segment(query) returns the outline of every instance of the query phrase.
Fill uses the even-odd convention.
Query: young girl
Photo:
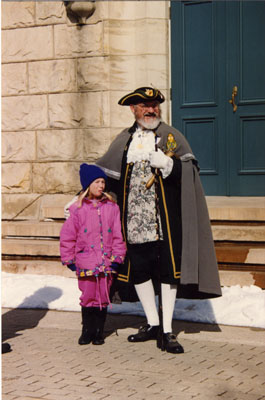
[[[107,311],[107,307],[110,303],[109,292],[116,269],[124,260],[126,252],[126,247],[121,234],[120,212],[118,206],[104,191],[107,177],[103,171],[95,165],[81,164],[80,169],[80,179],[83,190],[79,196],[78,201],[70,207],[70,217],[65,221],[60,234],[60,250],[62,263],[75,272],[78,277],[78,286],[81,292],[80,302],[82,315],[82,333],[78,342],[81,345],[92,343],[96,345],[104,344],[103,332]]]

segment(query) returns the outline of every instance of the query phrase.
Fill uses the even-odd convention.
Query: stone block
[[[122,129],[126,127],[130,127],[134,122],[134,117],[129,107],[125,106],[121,106],[117,104],[120,98],[129,92],[135,90],[138,85],[137,86],[127,91],[113,91],[109,92],[109,97],[110,109],[109,113],[110,117],[110,126],[115,127],[120,127],[120,129]]]
[[[17,29],[7,30],[2,30],[2,62],[13,62],[37,60],[46,59],[51,59],[53,56],[53,37],[52,26],[44,26],[42,27],[34,27]]]
[[[168,61],[166,55],[142,55],[140,56],[130,56],[126,57],[122,56],[110,56],[109,65],[109,86],[110,90],[119,90],[122,88],[129,91],[133,88],[144,86],[153,86],[162,90],[167,89],[168,69]]]
[[[168,18],[168,13],[169,1],[141,1],[137,2],[133,1],[116,1],[111,3],[107,2],[108,8],[108,18],[111,19],[131,20],[142,19],[145,17],[150,18],[158,18],[163,19]]]
[[[119,133],[121,133],[121,129],[119,128],[112,128],[110,131],[110,137],[109,141],[110,140],[109,144],[116,138]]]
[[[39,128],[44,129],[48,127],[47,114],[47,97],[43,95],[37,95],[33,96],[18,96],[6,97],[2,99],[2,130],[10,131],[19,130],[31,130]]]
[[[169,90],[163,90],[163,93],[166,99],[164,103],[161,104],[161,115],[164,122],[170,125],[171,125],[171,107]],[[181,127],[178,126],[174,128],[181,130]]]
[[[66,23],[66,18],[65,7],[63,3],[64,2],[56,1],[37,1],[36,4],[36,20],[37,24],[42,25],[62,23]]]
[[[43,195],[41,198],[41,207],[40,205],[41,212],[40,219],[45,221],[53,219],[64,219],[64,209],[65,205],[69,203],[74,197],[74,194],[49,194],[47,195]]]
[[[149,54],[164,55],[168,54],[168,44],[167,40],[168,34],[168,26],[166,20],[153,19],[155,20],[146,19],[143,24],[143,20],[132,21],[128,25],[128,21],[116,20],[109,20],[104,23],[104,37],[109,37],[109,40],[104,42],[104,54],[123,55],[140,55],[148,53]]]
[[[29,93],[44,93],[63,92],[72,91],[76,90],[76,75],[75,60],[50,60],[48,61],[41,61],[33,62],[29,63]]]
[[[78,129],[79,130],[60,130],[38,131],[37,134],[37,156],[38,160],[79,160],[83,158],[83,131]]]
[[[34,220],[39,219],[40,195],[36,194],[2,194],[2,219],[5,220],[12,220],[10,219],[19,220],[27,219],[30,220]]]
[[[30,26],[34,25],[35,11],[35,2],[29,1],[16,2],[6,1],[1,2],[2,12],[2,29],[7,29],[21,27]]]
[[[15,64],[9,63],[11,64],[2,64],[2,96],[8,95],[25,94],[27,93],[27,67],[25,63],[13,63]]]
[[[90,55],[97,55],[102,54],[103,33],[102,22],[94,25],[84,25],[81,29],[76,26],[58,25],[54,26],[54,38],[55,56],[56,58],[75,57],[86,57]]]
[[[107,58],[103,57],[91,57],[89,58],[80,58],[77,62],[77,80],[78,90],[84,91],[89,90],[109,90],[109,63]]]
[[[29,193],[31,188],[31,164],[27,163],[7,163],[2,165],[2,193]]]
[[[104,113],[102,107],[102,93],[94,92],[88,93],[79,93],[55,94],[49,95],[49,113],[50,127],[55,128],[83,128],[102,125]]]
[[[36,143],[35,132],[29,132],[23,131],[25,132],[2,132],[2,161],[31,161],[36,159]]]
[[[59,162],[55,163],[37,163],[33,165],[33,192],[36,193],[46,194],[49,193],[75,193],[80,190],[79,169],[80,163],[68,163]]]
[[[86,162],[93,162],[98,158],[102,156],[107,150],[109,146],[110,142],[110,130],[109,128],[103,129],[99,129],[93,128],[95,129],[86,129],[84,132],[84,154],[83,161]]]

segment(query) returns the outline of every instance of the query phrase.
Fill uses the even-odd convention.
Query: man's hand
[[[164,152],[160,150],[162,149],[158,149],[157,151],[153,151],[151,152],[151,156],[150,163],[152,167],[160,169],[163,169],[167,167],[168,161],[170,158],[163,153]]]
[[[173,161],[170,157],[165,155],[161,150],[162,149],[159,149],[156,151],[151,152],[150,164],[153,168],[157,168],[161,170],[162,174],[162,176],[164,179],[169,176],[173,168]]]

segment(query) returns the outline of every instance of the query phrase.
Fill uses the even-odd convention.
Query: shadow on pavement
[[[137,329],[142,325],[146,323],[145,317],[137,316],[133,315],[111,314],[107,314],[107,317],[105,326],[104,333],[106,337],[110,335],[120,329],[132,328]],[[221,332],[220,327],[216,324],[211,324],[194,322],[178,320],[173,319],[173,332],[177,335],[182,332],[186,334],[191,334],[203,332]]]
[[[41,319],[45,316],[48,310],[48,304],[53,301],[60,297],[62,294],[62,290],[54,287],[45,287],[36,291],[32,296],[26,297],[22,303],[15,309],[9,311],[2,315],[2,353],[13,351],[8,343],[3,343],[8,339],[16,337],[22,334],[18,332],[36,327]],[[41,308],[32,309],[37,302]],[[24,308],[23,312],[20,311]]]
[[[215,323],[216,320],[213,308],[211,302],[207,299],[189,299],[177,298],[174,309],[172,329],[173,327],[173,333],[177,335],[182,332],[186,334],[200,333],[201,331],[214,332],[221,332],[221,330],[217,323]],[[138,329],[141,325],[146,325],[146,319],[143,315],[143,309],[139,302],[129,303],[124,302],[115,306],[114,310],[108,313],[105,329],[105,333],[109,335],[119,329],[132,328]],[[161,309],[159,304],[158,297],[157,300],[157,305],[158,309]]]

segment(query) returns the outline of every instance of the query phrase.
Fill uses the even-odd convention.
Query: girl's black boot
[[[85,345],[91,343],[94,337],[95,333],[94,320],[94,316],[93,307],[82,307],[81,311],[82,319],[82,326],[83,324],[81,336],[78,341],[79,345]]]
[[[102,308],[102,310],[98,309],[100,308],[95,308],[95,328],[96,328],[94,337],[92,341],[93,344],[96,345],[101,345],[105,343],[104,340],[103,334],[104,328],[107,312],[107,308]]]

